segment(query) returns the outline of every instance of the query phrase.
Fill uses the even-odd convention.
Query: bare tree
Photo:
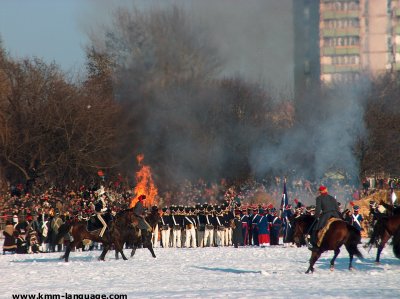
[[[91,89],[87,87],[91,85],[90,80],[81,86],[67,82],[63,73],[53,64],[48,65],[38,59],[31,60],[26,59],[21,61],[3,60],[0,69],[2,69],[0,97],[0,155],[2,163],[9,174],[16,179],[20,178],[28,183],[40,176],[51,182],[65,183],[74,179],[88,179],[95,174],[97,168],[110,168],[115,166],[112,157],[112,150],[114,146],[115,124],[119,110],[111,98],[97,93],[88,93]]]

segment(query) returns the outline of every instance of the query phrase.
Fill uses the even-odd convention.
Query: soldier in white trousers
[[[196,223],[193,217],[192,212],[190,208],[187,208],[185,211],[186,213],[183,219],[183,223],[185,228],[185,234],[186,238],[185,243],[185,247],[188,248],[190,247],[195,248],[197,247],[196,242]]]
[[[171,216],[168,211],[168,208],[164,207],[165,208],[162,208],[163,213],[160,218],[161,238],[161,244],[163,248],[167,248],[170,247],[170,243],[171,225]]]
[[[172,238],[173,236],[172,243],[172,247],[176,248],[180,248],[181,246],[181,242],[182,234],[181,236],[182,222],[182,216],[178,214],[178,212],[175,207],[173,211],[172,209],[171,221],[173,230],[172,231]]]

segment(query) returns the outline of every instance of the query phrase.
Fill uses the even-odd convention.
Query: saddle
[[[336,218],[330,218],[327,222],[325,226],[318,232],[317,239],[317,246],[320,247],[322,243],[324,237],[326,233],[329,229],[332,223],[338,221],[343,221],[342,219]]]
[[[103,228],[103,225],[98,218],[97,215],[93,214],[95,215],[91,215],[89,219],[87,221],[87,231],[92,232],[99,230]],[[105,213],[107,214],[102,215],[107,225],[106,231],[109,227],[109,224],[112,220],[112,215],[109,213]]]

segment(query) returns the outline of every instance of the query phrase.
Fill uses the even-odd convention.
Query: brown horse
[[[331,272],[334,268],[334,263],[340,252],[340,246],[345,245],[350,257],[349,270],[353,269],[352,263],[354,255],[362,259],[362,255],[357,246],[361,240],[360,232],[355,228],[339,218],[337,221],[332,222],[330,226],[327,230],[318,249],[312,252],[309,267],[305,273],[309,273],[314,271],[314,265],[324,251],[334,250],[334,255],[330,263]],[[305,234],[309,234],[316,217],[309,215],[302,215],[294,220],[294,241],[298,247]]]
[[[380,256],[383,249],[388,241],[392,236],[396,234],[396,232],[400,230],[400,213],[392,216],[381,216],[376,222],[374,226],[370,240],[368,244],[370,248],[375,244],[377,245],[377,253],[375,262],[380,264]],[[394,247],[394,253],[396,254],[396,247]]]
[[[159,227],[158,225],[160,221],[161,216],[160,215],[157,206],[153,206],[150,213],[145,217],[145,219],[152,229],[152,236],[151,238],[152,244],[154,247],[157,241],[158,243],[158,237],[159,233],[158,228]]]
[[[121,234],[121,239],[122,245],[127,244],[127,246],[132,247],[131,256],[132,257],[133,257],[135,253],[137,248],[141,246],[144,248],[148,248],[153,258],[157,258],[154,252],[151,240],[152,236],[151,232],[149,232],[145,230],[140,230],[137,228],[133,229],[135,230],[124,231],[126,232],[122,236]],[[115,258],[119,260],[119,253],[116,249],[115,252]]]
[[[114,244],[116,252],[120,252],[124,260],[128,260],[127,259],[123,252],[123,247],[124,243],[123,241],[125,234],[134,234],[137,232],[136,228],[139,222],[132,209],[128,209],[119,212],[115,217],[102,237],[99,236],[99,230],[91,232],[87,231],[87,221],[69,222],[64,223],[60,228],[56,239],[59,240],[70,232],[72,239],[66,247],[65,254],[60,258],[64,258],[67,263],[71,249],[78,247],[85,238],[103,244],[103,250],[98,260],[104,260],[106,254],[113,244]]]

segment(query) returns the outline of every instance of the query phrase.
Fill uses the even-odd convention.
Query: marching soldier
[[[171,222],[171,216],[167,207],[163,207],[162,210],[163,213],[162,214],[160,218],[161,236],[161,243],[163,248],[167,248],[170,247],[170,243],[169,245],[170,240]]]
[[[225,233],[225,245],[227,246],[231,246],[232,244],[232,222],[235,218],[235,216],[231,209],[230,209],[229,205],[225,205],[224,216],[225,228],[226,226]]]
[[[210,247],[214,246],[214,225],[216,221],[215,217],[213,214],[213,206],[209,205],[207,208],[205,216],[205,225],[204,242],[204,246],[210,246]]]
[[[198,246],[200,247],[204,247],[205,244],[204,243],[205,232],[206,220],[205,210],[206,206],[203,205],[198,207],[197,222],[198,223],[197,236]]]
[[[192,213],[190,208],[188,206],[185,210],[186,213],[183,219],[183,223],[185,230],[185,237],[186,235],[185,246],[186,248],[193,247],[191,248],[196,248],[196,234],[195,229],[196,225],[195,221],[192,217]]]
[[[223,212],[220,206],[217,206],[216,211],[215,220],[216,218],[216,245],[219,246],[224,246],[225,242],[225,232],[226,228],[225,223],[225,219],[223,213]]]
[[[178,209],[177,207],[173,207],[171,210],[171,214],[172,232],[172,238],[173,236],[172,243],[172,247],[176,248],[180,248],[181,246],[181,231],[182,227],[181,222],[182,224],[182,219],[181,215],[179,215]]]

